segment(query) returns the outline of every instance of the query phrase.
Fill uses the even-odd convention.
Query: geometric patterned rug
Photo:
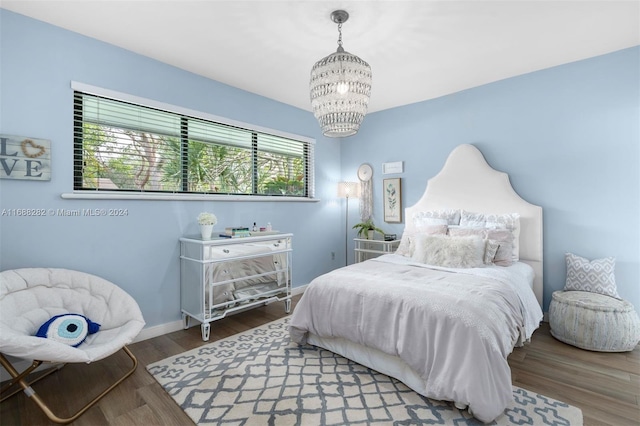
[[[416,393],[397,380],[360,365],[333,353],[313,346],[300,346],[289,342],[288,322],[289,316],[253,329],[200,347],[149,365],[147,369],[166,391],[196,424],[241,425],[422,425],[481,425],[466,410],[460,411],[451,403],[428,399]],[[580,409],[556,400],[513,386],[514,401],[492,425],[582,425],[582,413]]]

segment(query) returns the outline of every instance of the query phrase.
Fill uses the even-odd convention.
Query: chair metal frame
[[[112,390],[134,373],[137,367],[138,363],[137,359],[127,346],[123,346],[122,349],[132,361],[132,367],[126,373],[70,417],[62,418],[55,414],[31,386],[33,384],[55,372],[59,371],[65,364],[61,364],[57,366],[53,366],[31,381],[26,381],[29,375],[47,361],[34,360],[32,364],[20,374],[1,352],[0,354],[0,363],[5,370],[10,374],[12,378],[0,391],[0,402],[4,401],[22,390],[26,395],[30,399],[38,406],[51,421],[61,424],[67,424],[74,421],[92,407]],[[13,386],[18,388],[4,396]]]

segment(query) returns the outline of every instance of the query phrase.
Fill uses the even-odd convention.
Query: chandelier
[[[369,64],[357,56],[345,51],[342,46],[342,24],[348,20],[349,14],[343,10],[337,10],[331,13],[332,21],[338,24],[338,30],[339,34],[337,51],[316,62],[311,71],[310,86],[310,95],[313,112],[321,127],[324,135],[328,137],[346,137],[356,134],[366,114],[371,90],[372,74]]]

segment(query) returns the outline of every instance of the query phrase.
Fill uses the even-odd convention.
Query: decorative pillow
[[[511,266],[514,261],[513,258],[513,235],[508,229],[488,229],[486,236],[487,238],[498,242],[499,246],[493,261],[495,265],[506,267]]]
[[[425,217],[415,218],[414,216],[413,222],[414,226],[419,227],[431,226],[442,225],[448,225],[448,220],[444,218],[433,218]]]
[[[500,246],[499,242],[495,240],[485,239],[485,249],[483,262],[486,264],[491,264],[493,263],[498,250]]]
[[[411,257],[415,248],[415,237],[418,235],[445,235],[447,232],[447,225],[435,225],[431,226],[425,226],[414,228],[414,231],[405,231],[401,237],[401,241],[395,254]]]
[[[484,258],[485,247],[485,243],[482,238],[477,236],[459,237],[452,237],[444,235],[421,235],[416,238],[416,247],[412,259],[418,262],[436,266],[455,268],[467,268],[482,267]]]
[[[460,223],[460,227],[495,229],[508,229],[512,235],[511,246],[512,244],[512,261],[519,261],[519,246],[520,224],[520,216],[518,213],[500,214],[491,214],[471,212],[462,209]]]
[[[486,245],[484,263],[493,263],[499,266],[509,266],[513,263],[512,256],[512,246],[513,234],[507,229],[466,228],[460,227],[452,228],[448,228],[449,235],[453,237],[472,236],[477,236],[489,241]],[[492,249],[497,245],[494,253]],[[487,261],[490,256],[492,262]],[[491,251],[488,250],[491,246]]]
[[[458,225],[460,221],[460,211],[455,209],[444,209],[446,210],[424,211],[414,213],[412,220],[415,226],[420,226],[444,224],[451,225]]]
[[[100,324],[93,322],[84,316],[79,314],[61,314],[53,317],[43,324],[36,333],[37,337],[46,338],[75,347],[78,347],[86,338],[90,334],[94,334],[99,330]]]
[[[617,292],[614,270],[615,268],[615,258],[611,257],[589,261],[588,259],[569,253],[565,254],[567,272],[566,281],[564,290],[569,290],[583,291],[601,294],[621,299]]]
[[[507,267],[513,265],[512,254],[512,245],[510,242],[506,242],[493,240],[491,241],[496,241],[499,245],[493,260],[493,264],[500,266]]]
[[[458,237],[465,236],[478,236],[483,238],[487,238],[487,232],[489,231],[483,228],[467,227],[449,227],[448,232],[450,236]]]
[[[483,213],[470,212],[462,209],[460,221],[460,226],[468,228],[485,228],[486,223],[486,219]]]

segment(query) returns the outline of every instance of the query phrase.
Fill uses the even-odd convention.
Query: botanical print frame
[[[402,223],[402,212],[401,189],[401,178],[390,178],[388,179],[383,179],[383,199],[384,221],[390,223]]]

